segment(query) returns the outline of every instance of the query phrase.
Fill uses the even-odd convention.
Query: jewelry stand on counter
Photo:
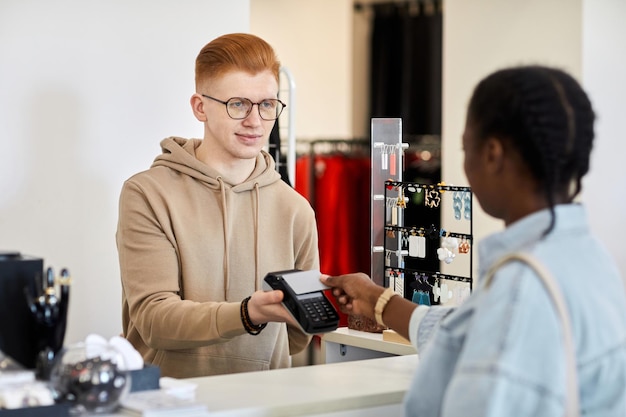
[[[426,184],[411,182],[403,182],[404,154],[409,145],[402,142],[402,120],[398,118],[373,118],[371,122],[371,188],[372,192],[371,207],[371,277],[374,282],[385,287],[393,287],[395,292],[412,301],[422,304],[433,304],[458,305],[468,296],[472,288],[472,249],[473,245],[472,214],[472,192],[470,188],[444,184]],[[405,216],[406,212],[417,207],[421,210],[435,210],[439,224],[418,224],[422,215]],[[406,224],[407,217],[412,224]]]
[[[385,181],[385,190],[384,199],[386,208],[384,219],[385,229],[384,250],[384,286],[394,288],[395,292],[418,304],[430,305],[435,304],[457,305],[470,295],[472,287],[472,190],[468,187],[455,186],[442,183],[436,185],[397,181]],[[429,210],[437,210],[441,218],[441,226],[417,223],[407,224],[402,212],[411,205],[420,205]],[[439,262],[429,262],[434,256]],[[440,267],[432,269],[433,264]]]

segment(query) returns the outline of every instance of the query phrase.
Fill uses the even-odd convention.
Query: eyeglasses
[[[225,105],[227,113],[230,118],[237,120],[245,119],[250,113],[254,105],[258,106],[259,115],[263,120],[270,121],[278,119],[283,110],[287,105],[278,99],[265,99],[258,103],[253,103],[250,99],[239,97],[233,97],[225,101],[220,100],[210,96],[202,94],[203,97],[210,99]]]

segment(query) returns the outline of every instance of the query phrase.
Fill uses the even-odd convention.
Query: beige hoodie
[[[161,367],[161,375],[181,378],[289,367],[290,355],[303,350],[311,339],[299,329],[272,322],[257,336],[247,335],[240,318],[240,301],[261,287],[261,281],[267,272],[296,268],[304,270],[320,268],[315,214],[308,201],[280,179],[271,156],[264,152],[257,157],[256,168],[244,183],[234,185],[194,157],[200,141],[172,137],[161,141],[162,154],[157,157],[149,170],[136,174],[125,182],[120,196],[117,238],[122,284],[123,334],[143,356],[145,361]]]

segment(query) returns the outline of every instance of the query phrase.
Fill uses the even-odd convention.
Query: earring
[[[395,176],[396,174],[396,152],[394,148],[392,148],[389,154],[389,171],[390,175]]]
[[[398,196],[396,206],[402,208],[406,208],[406,203],[405,199],[404,190],[402,186],[399,186],[398,189]]]
[[[467,220],[471,220],[472,198],[472,196],[470,192],[464,192],[463,201],[464,199],[464,218]]]
[[[385,170],[385,172],[388,168],[388,160],[387,158],[388,154],[388,150],[387,146],[389,145],[382,145],[381,154],[381,170]]]
[[[401,234],[401,248],[403,249],[409,246],[409,236],[407,231],[402,231]]]
[[[427,191],[425,195],[425,205],[431,208],[438,208],[441,201],[440,193],[436,190],[432,189],[428,191]]]
[[[389,286],[393,288],[395,287],[395,271],[393,270],[388,270],[387,278],[388,280]]]
[[[441,248],[437,249],[438,258],[440,261],[444,261],[446,264],[450,264],[453,260],[454,256],[454,254],[446,248],[440,247]]]
[[[461,253],[465,254],[469,253],[470,248],[470,244],[466,237],[463,237],[460,243],[459,244],[458,249],[459,253]]]
[[[417,240],[417,257],[420,258],[425,258],[426,256],[426,238],[420,233],[417,237],[416,242]]]
[[[426,258],[426,249],[425,247],[426,243],[426,239],[421,233],[418,235],[415,229],[411,230],[411,234],[408,238],[408,253],[410,257]]]
[[[446,283],[442,283],[440,286],[440,299],[441,303],[445,303],[450,297],[448,286]]]
[[[398,200],[397,198],[387,197],[385,202],[388,212],[390,209],[391,213],[390,225],[395,226],[398,224],[398,214],[397,209]]]
[[[461,211],[463,202],[461,193],[457,191],[456,190],[453,194],[453,203],[454,217],[456,220],[460,220],[462,216]]]
[[[408,253],[410,257],[417,257],[418,255],[418,242],[417,237],[418,237],[414,229],[410,231],[412,232],[408,238]]]
[[[457,238],[447,235],[442,241],[441,246],[437,251],[438,257],[440,261],[444,261],[446,264],[450,264],[454,259],[454,258],[459,251],[459,243]]]

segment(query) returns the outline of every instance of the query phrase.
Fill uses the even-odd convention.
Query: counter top
[[[261,416],[265,417],[317,415],[342,411],[369,408],[401,403],[412,378],[418,359],[416,354],[384,358],[338,363],[306,366],[260,372],[255,372],[187,379],[186,381],[197,384],[196,400],[208,404],[210,416]]]
[[[382,352],[398,355],[410,355],[418,353],[416,349],[413,345],[382,340],[384,339],[382,333],[375,333],[367,332],[351,329],[347,327],[341,327],[332,332],[326,333],[322,336],[322,342],[332,342]]]

